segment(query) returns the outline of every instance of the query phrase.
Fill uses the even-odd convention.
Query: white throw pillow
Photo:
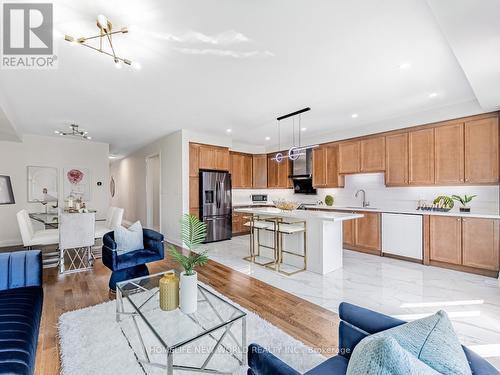
[[[129,252],[144,248],[143,239],[143,230],[140,221],[137,221],[128,228],[122,226],[118,226],[114,231],[114,238],[117,245],[117,251],[119,255]]]

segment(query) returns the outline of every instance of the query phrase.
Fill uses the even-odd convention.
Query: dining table
[[[29,216],[31,219],[37,222],[42,223],[45,227],[45,229],[57,229],[59,226],[59,214],[57,213],[30,213]],[[96,217],[96,222],[101,221],[106,221],[106,219],[101,219],[103,218],[97,219]],[[97,213],[97,210],[88,210],[88,212],[93,213]]]

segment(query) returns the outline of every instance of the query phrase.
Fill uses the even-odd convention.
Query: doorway
[[[160,154],[156,154],[146,158],[146,201],[147,227],[159,232],[160,232],[161,228],[161,165]]]

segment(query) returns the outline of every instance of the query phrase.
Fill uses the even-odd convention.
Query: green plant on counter
[[[461,203],[463,205],[461,206],[467,207],[467,204],[472,201],[473,198],[477,197],[477,195],[473,195],[467,196],[469,195],[464,195],[463,197],[456,195],[452,195],[452,199],[453,199]]]
[[[194,252],[202,244],[206,237],[207,233],[207,226],[195,216],[189,214],[185,214],[181,222],[181,236],[183,242],[190,252]],[[184,269],[187,276],[194,274],[194,268],[205,265],[208,261],[207,250],[198,254],[194,254],[186,256],[179,252],[174,245],[169,245],[169,252],[175,261],[177,261]]]
[[[324,200],[326,205],[328,206],[332,206],[334,202],[334,197],[331,195],[326,195]]]

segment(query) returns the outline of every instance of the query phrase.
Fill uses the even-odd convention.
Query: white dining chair
[[[27,210],[23,209],[16,214],[17,219],[20,232],[22,238],[23,246],[29,249],[35,246],[44,246],[56,244],[59,242],[59,233],[58,229],[46,229],[35,231],[28,213]]]
[[[114,229],[122,224],[124,209],[116,207],[110,207],[108,210],[106,220],[105,222],[96,222],[95,238],[98,239],[102,238],[105,234],[114,230]]]
[[[78,213],[66,214],[60,214],[59,225],[60,273],[78,272],[92,269],[93,265],[92,248],[95,243],[95,213]],[[65,263],[66,259],[68,262],[68,267]]]

